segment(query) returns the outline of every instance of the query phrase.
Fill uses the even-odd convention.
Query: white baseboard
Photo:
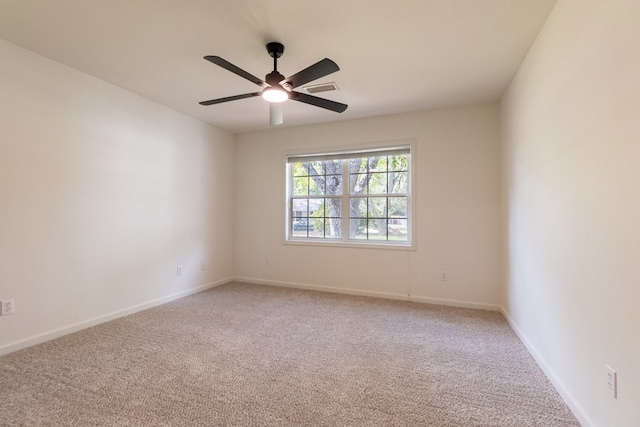
[[[596,427],[596,424],[587,416],[582,407],[576,400],[546,361],[516,323],[504,307],[501,307],[501,311],[513,330],[518,336],[538,365],[543,371],[582,426],[587,427]]]
[[[99,316],[83,321],[59,328],[23,339],[0,346],[0,355],[7,354],[16,351],[38,344],[75,332],[103,323],[169,302],[178,299],[216,287],[234,281],[230,278],[226,278],[197,287],[178,292],[173,294],[104,315]]]
[[[502,307],[498,305],[444,299],[420,297],[397,293],[393,293],[372,291],[315,285],[291,282],[276,281],[244,277],[235,277],[233,281],[272,286],[278,286],[292,288],[353,295],[399,300],[423,303],[439,305],[496,311],[502,311]]]
[[[480,303],[466,301],[434,298],[420,297],[410,296],[409,301],[419,302],[424,303],[438,305],[442,305],[455,307],[477,309],[493,311],[501,311],[501,306],[492,304]]]

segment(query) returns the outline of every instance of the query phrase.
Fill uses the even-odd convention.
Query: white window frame
[[[286,182],[284,196],[284,244],[301,245],[370,248],[404,250],[416,250],[416,196],[415,173],[416,145],[414,140],[404,140],[344,148],[321,148],[313,150],[283,152]],[[349,238],[349,216],[348,212],[349,200],[349,181],[344,181],[344,175],[349,176],[347,167],[343,167],[343,192],[341,196],[343,209],[342,214],[342,235],[340,239],[332,239],[305,237],[296,237],[292,235],[291,212],[290,213],[293,187],[293,178],[290,164],[295,160],[326,160],[347,158],[353,156],[360,156],[365,157],[379,154],[390,153],[400,150],[408,150],[408,183],[406,196],[407,200],[407,241],[353,239]]]

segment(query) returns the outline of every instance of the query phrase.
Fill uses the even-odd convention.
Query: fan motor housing
[[[285,78],[284,76],[277,71],[272,71],[272,72],[266,75],[265,80],[267,84],[273,87],[274,86],[278,86],[280,82],[284,80]]]

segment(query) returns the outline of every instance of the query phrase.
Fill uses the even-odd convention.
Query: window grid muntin
[[[342,197],[341,216],[327,216],[326,208],[322,218],[324,222],[324,231],[322,239],[327,238],[327,220],[332,219],[341,222],[341,237],[331,238],[354,242],[371,242],[372,244],[385,242],[410,244],[411,238],[409,216],[411,211],[410,204],[410,161],[411,157],[410,151],[398,154],[366,156],[356,158],[348,157],[340,159],[322,160],[308,163],[314,163],[320,167],[311,171],[306,167],[307,176],[310,180],[312,175],[325,176],[325,186],[327,176],[338,176],[334,173],[326,174],[325,162],[340,162],[342,166],[342,194],[328,195],[325,187],[322,195],[314,195],[310,194],[306,196],[292,195],[289,199],[301,198],[312,199],[333,198]],[[351,217],[350,200],[358,197],[369,198],[384,198],[386,207],[384,216],[373,217],[367,213],[367,217]],[[368,222],[373,220],[380,221],[385,221],[384,240],[370,238],[368,231],[366,240],[353,238],[350,228],[350,222],[355,219],[364,219]],[[376,173],[385,178],[384,193],[372,193],[371,179],[367,179],[366,187],[362,193],[352,193],[352,187],[351,179],[352,175]],[[389,215],[390,199],[404,199],[404,215]],[[349,165],[352,160],[358,160],[365,169],[352,173]],[[395,226],[401,230],[399,239],[389,239],[392,235],[391,226]],[[391,192],[391,183],[400,183],[400,188],[407,191],[399,193]],[[383,167],[379,167],[380,161],[376,162],[375,168],[371,166],[370,159],[384,158]],[[318,238],[320,236],[309,236],[308,228],[306,235],[301,239]],[[303,176],[293,174],[293,168],[294,160],[291,164],[291,178]],[[390,182],[389,176],[393,174],[399,177]],[[294,220],[293,213],[289,214],[290,225]],[[290,237],[301,238],[293,234],[291,225],[290,230]],[[345,181],[349,186],[344,189]],[[313,218],[308,214],[307,218]],[[403,161],[398,161],[401,157]]]
[[[360,222],[365,221],[366,225],[365,239],[358,237],[357,230],[350,229],[349,239],[354,240],[367,240],[378,241],[382,240],[389,241],[408,241],[408,195],[403,193],[396,193],[392,194],[381,194],[349,195],[349,222],[350,226],[356,221]],[[389,205],[391,199],[404,199],[405,211],[405,215],[390,215]],[[365,215],[356,216],[352,215],[353,210],[351,204],[353,200],[365,200],[366,211]],[[384,212],[381,216],[378,212],[371,212],[371,206],[370,199],[384,199]],[[384,240],[378,237],[371,230],[372,221],[376,221],[375,229],[378,229],[378,236],[384,236]],[[384,232],[380,235],[380,224],[384,223]],[[396,225],[400,225],[398,234],[393,227]],[[405,235],[404,239],[400,238],[396,239],[392,237],[398,235],[400,236]],[[403,234],[401,225],[406,221],[404,233]]]
[[[337,201],[340,206],[339,211],[341,215],[342,211],[341,206],[342,196],[295,196],[291,198],[290,205],[290,232],[292,237],[305,238],[340,239],[341,235],[335,236],[327,235],[327,230],[331,228],[332,219],[340,223],[342,220],[342,216],[331,216],[326,201],[331,200]],[[314,215],[318,210],[311,210],[312,200],[320,201],[319,206],[323,206],[321,215]],[[297,201],[306,201],[306,210],[303,212],[293,209]],[[295,227],[306,220],[306,225],[301,226],[306,230],[305,235],[300,235],[299,230]],[[310,235],[312,229],[322,229],[322,236],[314,235]],[[314,226],[320,221],[322,223],[321,227]],[[304,213],[304,215],[300,215],[297,213]]]

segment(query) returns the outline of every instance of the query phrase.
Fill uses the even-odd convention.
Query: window
[[[404,246],[411,246],[410,189],[410,146],[400,146],[347,152],[294,155],[287,156],[287,241],[321,241],[337,243],[376,244]]]

